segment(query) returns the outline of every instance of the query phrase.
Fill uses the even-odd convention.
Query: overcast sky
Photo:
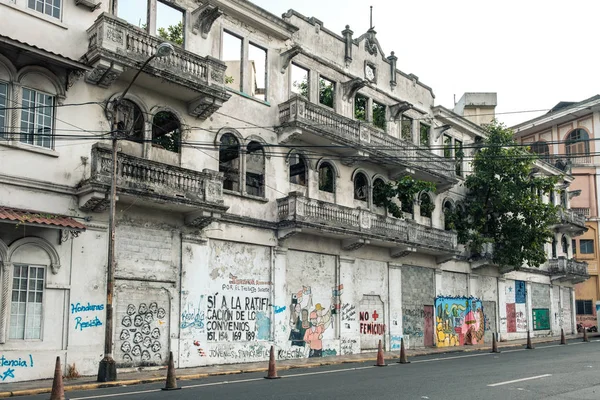
[[[398,58],[397,67],[405,73],[414,73],[425,84],[433,88],[436,103],[452,109],[455,96],[457,101],[464,92],[490,91],[498,93],[497,113],[534,110],[547,110],[560,101],[579,101],[600,93],[600,68],[597,53],[600,24],[600,0],[545,1],[537,0],[504,0],[500,1],[470,0],[426,0],[414,1],[372,0],[368,2],[355,0],[250,0],[279,17],[291,7],[307,17],[314,16],[322,21],[327,28],[339,34],[348,23],[357,38],[369,28],[369,5],[374,7],[373,23],[377,32],[377,37],[387,57],[392,50]],[[511,126],[544,113],[522,113],[497,115],[499,119]]]

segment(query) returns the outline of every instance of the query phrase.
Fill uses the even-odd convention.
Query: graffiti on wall
[[[356,306],[348,303],[345,303],[341,308],[341,317],[342,321],[347,321],[349,322],[356,321]]]
[[[221,295],[212,295],[207,297],[206,325],[207,337],[207,341],[214,342],[268,340],[270,335],[270,320],[267,316],[269,301],[267,297],[254,297],[235,295],[231,296]]]
[[[104,311],[104,304],[90,304],[88,301],[87,304],[83,304],[79,303],[71,304],[71,315],[75,315],[74,320],[75,326],[75,330],[83,331],[83,330],[88,328],[99,327],[103,325],[97,314],[91,314],[91,313],[100,311]]]
[[[303,286],[301,290],[292,295],[290,306],[290,319],[289,323],[291,329],[289,337],[292,346],[302,347],[308,350],[308,357],[319,357],[323,356],[323,345],[322,341],[324,332],[332,325],[332,311],[334,304],[332,298],[332,306],[326,309],[319,303],[313,304],[312,291],[310,286]],[[337,288],[334,288],[332,292],[334,295]],[[335,295],[331,296],[335,299]]]
[[[141,302],[139,304],[129,303],[123,316],[120,321],[120,329],[117,334],[120,343],[119,348],[122,353],[122,361],[129,364],[133,363],[146,365],[161,364],[166,361],[164,354],[166,350],[164,343],[168,339],[164,327],[166,324],[167,311],[155,301],[149,303]]]
[[[436,316],[436,344],[438,347],[455,346],[461,346],[467,344],[476,344],[483,343],[485,324],[484,312],[481,300],[471,297],[448,297],[443,296],[435,298]]]
[[[523,281],[507,281],[505,290],[506,302],[506,318],[507,332],[511,333],[518,332],[525,332],[527,328],[526,299],[526,283]]]
[[[204,296],[201,295],[197,306],[188,305],[181,315],[181,329],[192,329],[198,332],[204,332],[205,324],[205,313],[202,308]]]
[[[34,366],[33,357],[30,353],[27,358],[9,358],[4,355],[0,355],[0,381],[4,382],[5,380],[15,379],[15,371],[24,368],[33,368]]]

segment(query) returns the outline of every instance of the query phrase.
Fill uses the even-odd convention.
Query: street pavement
[[[196,380],[178,381],[181,390],[163,392],[164,382],[157,383],[68,392],[67,397],[72,400],[97,399],[246,399],[345,399],[511,399],[600,399],[600,340],[594,337],[591,342],[571,341],[566,346],[556,343],[538,344],[533,351],[522,348],[505,349],[499,354],[486,351],[457,354],[441,354],[410,358],[411,364],[399,364],[389,359],[387,367],[375,367],[372,361],[360,363],[331,365],[307,369],[299,368],[280,372],[281,379],[273,380],[264,379],[265,373],[261,372],[224,376],[213,376]],[[49,398],[48,394],[33,396],[19,396],[24,400],[45,400]]]

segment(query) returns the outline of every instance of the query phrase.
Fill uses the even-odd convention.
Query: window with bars
[[[23,88],[21,119],[21,142],[48,148],[53,148],[53,137],[52,133],[53,125],[54,97],[50,95],[37,91],[31,89]]]
[[[593,315],[593,301],[591,300],[576,300],[576,314],[581,315]]]
[[[61,0],[28,0],[28,8],[32,9],[39,12],[52,17],[59,19],[61,18]]]
[[[9,339],[41,339],[43,298],[44,294],[45,268],[41,266],[23,265],[14,265],[11,308],[9,334]]]
[[[0,82],[0,137],[4,136],[7,130],[6,123],[6,112],[8,92],[8,86],[5,82]]]

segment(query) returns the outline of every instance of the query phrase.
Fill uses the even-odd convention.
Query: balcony
[[[377,214],[368,210],[352,208],[307,198],[298,192],[291,192],[288,196],[277,200],[278,212],[278,235],[280,239],[284,239],[294,234],[302,232],[315,235],[340,239],[345,250],[352,250],[367,244],[390,248],[390,256],[395,257],[400,257],[416,251],[438,256],[439,259],[458,254],[457,237],[456,233],[421,225],[411,220],[393,218]]]
[[[209,56],[202,57],[175,45],[175,51],[169,56],[155,59],[144,69],[144,73],[136,80],[136,84],[151,89],[160,93],[186,102],[189,114],[202,119],[206,119],[223,105],[230,97],[225,88],[224,79],[226,65],[220,61]],[[87,30],[89,45],[87,53],[82,57],[82,61],[91,66],[92,70],[87,73],[86,82],[108,88],[117,78],[121,77],[129,82],[137,70],[155,51],[162,40],[108,13],[104,13],[99,16],[91,27]]]
[[[560,258],[548,260],[548,269],[551,275],[551,280],[554,281],[577,283],[583,282],[589,278],[589,274],[587,268],[587,263],[574,260],[575,259],[567,259],[563,257],[558,257]]]
[[[586,217],[577,213],[572,210],[564,210],[560,209],[559,212],[559,218],[560,220],[556,227],[559,232],[571,234],[569,235],[573,236],[577,236],[583,234],[587,229],[585,223]]]
[[[291,99],[279,105],[279,119],[280,123],[279,132],[280,142],[284,143],[299,137],[303,141],[313,145],[327,146],[327,152],[335,152],[349,160],[371,159],[386,166],[390,171],[391,177],[403,174],[409,173],[417,178],[435,182],[441,191],[457,183],[454,160],[441,157],[434,154],[428,149],[389,135],[368,123],[354,120],[340,115],[328,108],[312,103],[301,97],[296,96]]]
[[[186,225],[201,228],[220,217],[228,208],[223,205],[222,174],[205,169],[201,172],[182,168],[119,153],[117,157],[117,194],[119,202],[143,205],[168,211],[181,212],[184,216]],[[90,177],[79,184],[78,190],[79,206],[83,211],[103,212],[109,205],[109,193],[112,175],[112,152],[110,148],[97,144],[92,148]]]

